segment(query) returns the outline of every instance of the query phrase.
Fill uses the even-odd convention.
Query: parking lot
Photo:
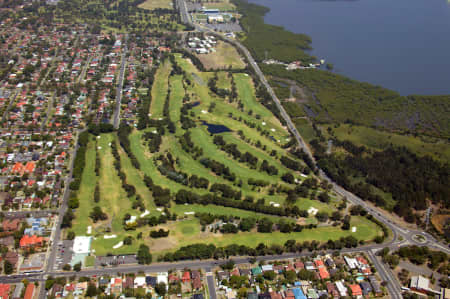
[[[215,31],[222,32],[238,32],[242,31],[242,30],[241,26],[237,23],[221,23],[219,24],[207,24],[203,25]]]
[[[95,263],[95,267],[102,267],[115,266],[129,264],[137,264],[137,262],[136,255],[119,255],[117,256],[100,256],[96,258]]]
[[[72,253],[73,241],[71,240],[66,240],[59,242],[57,248],[56,259],[54,267],[54,270],[61,270],[62,268],[65,264],[69,264],[72,258]]]

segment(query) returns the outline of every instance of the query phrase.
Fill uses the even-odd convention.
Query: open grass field
[[[173,8],[172,1],[170,0],[146,0],[145,2],[141,3],[138,7],[143,9],[152,10],[160,8],[163,9],[171,9]]]
[[[242,69],[246,66],[244,62],[235,48],[231,45],[227,43],[219,41],[214,49],[217,51],[207,54],[201,54],[197,55],[207,70],[208,69],[214,69],[227,68],[231,66],[234,69]]]
[[[203,6],[208,9],[218,9],[222,11],[235,11],[236,7],[235,5],[228,0],[223,0],[225,1],[215,2],[203,2],[202,5]]]
[[[361,145],[378,150],[384,149],[391,144],[395,146],[404,146],[419,155],[422,156],[427,154],[439,160],[449,162],[450,160],[450,147],[447,141],[440,139],[423,136],[424,137],[416,137],[396,134],[361,126],[353,126],[346,124],[342,124],[337,128],[333,128],[333,131],[339,140],[348,140],[358,145]]]

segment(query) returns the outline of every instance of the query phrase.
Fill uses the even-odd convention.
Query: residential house
[[[324,280],[325,279],[329,279],[330,277],[329,273],[325,267],[321,267],[317,270],[319,270],[319,273],[320,279]]]
[[[300,261],[298,261],[294,263],[294,266],[297,271],[297,272],[305,268],[304,263]]]
[[[26,288],[24,296],[24,299],[32,299],[34,295],[35,287],[34,283],[29,283]]]
[[[185,283],[186,283],[190,282],[191,278],[190,273],[189,271],[185,271],[183,274],[182,278],[182,282]]]
[[[200,271],[196,270],[192,270],[191,273],[191,277],[192,279],[201,278],[201,274]]]
[[[146,277],[142,276],[137,276],[139,277],[135,277],[134,282],[134,288],[145,288],[146,286]]]
[[[10,247],[14,245],[15,241],[14,242],[14,237],[12,236],[6,236],[8,237],[0,238],[0,245],[7,246],[5,247]]]
[[[15,231],[19,229],[19,226],[21,222],[21,220],[17,218],[11,220],[9,219],[7,219],[3,220],[2,225],[4,231]]]
[[[173,273],[169,274],[168,278],[169,284],[177,283],[180,279],[177,275],[176,273]]]
[[[344,281],[338,281],[336,282],[335,283],[335,284],[340,296],[342,297],[346,297],[348,294],[347,288],[346,287],[343,282]]]
[[[114,278],[111,278],[110,284],[110,288],[111,294],[118,295],[122,292],[122,287],[123,281],[122,283],[122,278],[118,277]]]
[[[200,277],[198,276],[193,279],[193,289],[198,291],[199,290],[202,288],[202,282]]]
[[[4,299],[8,299],[9,297],[10,288],[10,284],[6,284],[0,283],[0,298]]]
[[[146,276],[145,279],[147,286],[150,287],[154,288],[156,286],[157,282],[157,278],[153,276]]]
[[[365,281],[364,281],[360,283],[360,286],[362,290],[362,292],[364,296],[368,296],[372,291],[372,288],[369,282]]]
[[[352,296],[361,296],[363,295],[362,290],[360,286],[361,285],[356,284],[352,284],[348,286],[350,287]]]
[[[229,279],[230,276],[228,271],[219,271],[217,274],[218,280],[221,281],[227,279]]]
[[[12,264],[14,269],[17,267],[17,262],[18,264],[19,257],[18,253],[12,251],[8,251],[5,255],[4,259]]]
[[[261,268],[262,272],[274,271],[272,270],[274,270],[273,265],[262,265]]]
[[[251,270],[249,269],[244,268],[243,270],[243,268],[239,268],[240,277],[241,276],[245,276],[250,277],[251,275]]]
[[[372,287],[372,289],[375,294],[375,295],[380,296],[383,294],[381,287],[379,283],[375,277],[373,276],[369,276],[368,278]]]
[[[123,280],[122,288],[124,289],[133,288],[134,286],[134,280],[132,276],[126,276]]]
[[[43,237],[39,237],[35,235],[30,236],[28,235],[24,235],[20,240],[20,247],[23,248],[38,247],[43,245],[43,241],[44,241]]]
[[[339,293],[336,287],[333,283],[329,282],[327,282],[326,287],[327,287],[327,291],[330,297],[331,296],[333,298],[339,298]]]

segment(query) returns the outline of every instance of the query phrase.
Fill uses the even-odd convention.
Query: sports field
[[[236,49],[231,45],[227,43],[219,41],[216,47],[214,52],[207,54],[201,54],[197,55],[201,61],[204,65],[206,69],[219,69],[226,68],[230,67],[234,69],[242,69],[245,67],[245,63],[239,55]]]
[[[170,0],[146,0],[138,6],[140,8],[150,10],[159,9],[172,9],[173,7],[172,3],[174,3]]]

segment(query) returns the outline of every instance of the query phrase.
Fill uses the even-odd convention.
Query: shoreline
[[[359,79],[354,75],[348,75],[349,71],[344,69],[335,61],[324,53],[319,57],[315,55],[319,54],[314,52],[318,50],[314,48],[314,39],[311,35],[304,33],[299,33],[290,30],[283,26],[267,22],[266,18],[272,8],[258,2],[260,1],[250,0],[232,0],[236,6],[238,11],[245,17],[242,18],[249,17],[254,18],[256,13],[265,26],[269,26],[273,28],[278,28],[279,32],[284,32],[296,36],[307,36],[309,40],[309,48],[305,49],[299,49],[306,55],[314,59],[315,64],[323,58],[326,62],[325,64],[329,63],[333,64],[333,68],[331,72],[337,75],[346,77],[359,82],[381,87],[397,93],[402,96],[446,96],[450,96],[450,91],[442,93],[426,92],[401,92],[402,86],[397,88],[389,87],[382,83],[374,83],[371,80]],[[251,27],[251,32],[249,33],[244,26],[242,26],[246,35],[253,34],[255,29]],[[242,41],[249,49],[254,54],[252,46]],[[253,7],[254,12],[247,13],[248,7]],[[242,3],[246,3],[249,5],[242,6]],[[281,57],[268,57],[276,59]],[[306,65],[310,63],[310,61],[306,61]],[[279,43],[284,45],[283,40]],[[255,59],[259,57],[257,54]],[[257,59],[259,63],[259,59]]]

